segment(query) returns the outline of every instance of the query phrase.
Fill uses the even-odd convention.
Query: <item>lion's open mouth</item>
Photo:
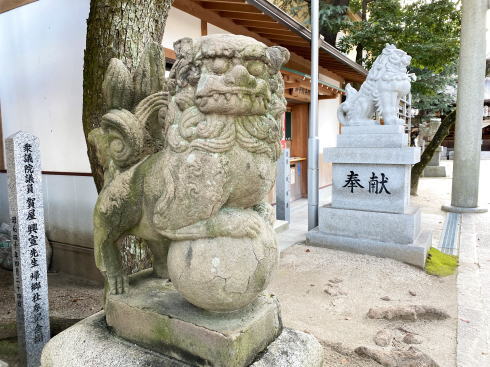
[[[218,113],[235,114],[233,113],[244,114],[264,114],[267,110],[271,99],[269,96],[262,94],[256,94],[250,91],[224,92],[215,91],[202,95],[196,96],[196,105],[202,112],[209,113],[213,112]]]

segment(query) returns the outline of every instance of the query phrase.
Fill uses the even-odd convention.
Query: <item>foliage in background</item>
[[[337,36],[341,29],[348,26],[349,20],[346,15],[350,1],[348,0],[326,0],[320,1],[319,12],[319,31],[327,43],[336,46]],[[273,0],[271,1],[285,11],[294,18],[309,28],[311,24],[310,11],[311,13],[311,2],[303,0]]]
[[[461,16],[459,8],[459,1],[455,2],[451,0],[417,0],[404,6],[400,0],[374,0],[367,3],[368,18],[359,22],[349,22],[342,28],[346,35],[340,39],[337,45],[341,51],[347,52],[361,45],[364,51],[361,63],[367,68],[370,68],[376,57],[380,54],[386,43],[394,44],[412,56],[410,71],[416,75],[418,80],[412,84],[413,105],[425,115],[432,115],[437,112],[445,113],[450,111],[455,102],[456,63],[459,55],[459,38],[461,23]],[[366,0],[351,2],[351,6],[359,8],[359,4]]]

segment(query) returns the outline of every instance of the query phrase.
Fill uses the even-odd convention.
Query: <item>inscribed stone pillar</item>
[[[50,339],[48,303],[48,292],[44,220],[39,141],[37,137],[24,132],[19,132],[6,139],[7,165],[9,200],[12,234],[12,251],[17,320],[17,330],[21,357],[27,367],[39,367],[41,353],[44,346]]]

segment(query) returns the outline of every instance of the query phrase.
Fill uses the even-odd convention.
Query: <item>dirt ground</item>
[[[52,322],[52,331],[58,329],[62,329],[79,319],[82,319],[97,312],[102,309],[102,305],[103,289],[99,286],[93,284],[82,279],[63,274],[55,273],[48,273],[50,317]],[[18,367],[19,363],[15,333],[15,307],[13,285],[13,273],[0,268],[0,359],[8,363],[10,367]]]
[[[455,276],[440,278],[429,275],[419,269],[393,260],[326,249],[296,245],[281,253],[281,264],[269,289],[278,296],[282,306],[282,316],[286,326],[312,333],[326,345],[328,359],[325,366],[371,366],[367,360],[351,357],[337,353],[329,345],[340,343],[349,350],[362,346],[376,347],[373,338],[379,330],[387,328],[394,330],[401,328],[419,336],[423,343],[415,346],[429,355],[442,367],[455,366],[457,302]],[[446,320],[400,321],[372,320],[366,316],[371,307],[395,305],[424,305],[440,307],[452,317]],[[389,297],[391,301],[382,300],[383,297]],[[376,362],[372,366],[380,366]],[[327,294],[328,289],[333,295]]]
[[[102,288],[82,279],[59,273],[48,273],[50,317],[65,318],[71,319],[76,318],[84,318],[99,311],[102,307],[102,302],[103,290]],[[12,272],[0,269],[0,322],[4,322],[15,319],[15,307],[13,285],[13,277]]]
[[[408,330],[418,335],[423,343],[415,346],[429,355],[443,367],[455,366],[456,322],[456,298],[455,277],[439,278],[428,275],[421,270],[392,260],[326,249],[296,245],[284,251],[281,255],[280,266],[269,289],[279,297],[282,307],[282,315],[286,326],[312,333],[321,341],[325,349],[326,362],[325,367],[344,366],[362,367],[381,366],[377,363],[353,354],[353,349],[360,346],[376,347],[372,339],[378,331],[385,328]],[[74,319],[87,317],[101,309],[102,288],[70,276],[51,273],[49,279],[50,314],[54,317]],[[423,305],[440,306],[453,317],[447,320],[421,321],[389,321],[368,319],[366,315],[371,307],[390,305]],[[12,286],[12,273],[0,269],[0,325],[13,321],[15,316]],[[16,365],[16,358],[0,354],[0,359],[11,361],[12,366]],[[404,344],[395,339],[393,346]],[[385,301],[380,298],[388,296],[392,301]],[[326,293],[327,288],[333,295]],[[417,295],[412,296],[409,291]]]

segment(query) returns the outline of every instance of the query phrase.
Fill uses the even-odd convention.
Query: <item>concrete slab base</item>
[[[284,220],[278,220],[276,219],[273,226],[275,233],[280,233],[288,230],[289,228],[289,222]]]
[[[129,292],[121,295],[109,295],[106,301],[105,310],[107,323],[118,336],[146,348],[192,365],[204,366],[241,367],[246,366],[254,360],[257,354],[264,350],[282,332],[282,326],[278,299],[272,295],[262,294],[250,305],[237,311],[224,313],[210,312],[194,306],[185,300],[174,288],[170,281],[154,277],[148,270],[131,276]]]
[[[443,205],[442,207],[441,205],[441,210],[448,212],[461,213],[484,213],[488,212],[488,208],[479,207],[471,208],[457,207],[450,205]]]
[[[423,173],[423,177],[446,177],[446,167],[444,166],[428,166],[424,169]]]
[[[50,340],[43,350],[41,361],[41,367],[87,367],[91,366],[104,367],[150,367],[154,366],[165,367],[191,367],[204,366],[200,364],[189,364],[150,350],[134,344],[115,335],[108,326],[105,319],[105,313],[102,311],[87,318],[67,329]],[[311,335],[294,330],[285,328],[279,336],[267,347],[265,351],[256,358],[250,366],[256,367],[323,367],[323,349],[320,343]]]
[[[384,242],[377,240],[356,238],[334,235],[322,232],[317,227],[306,234],[306,244],[314,246],[325,247],[334,249],[390,258],[413,265],[423,268],[425,265],[428,250],[431,246],[432,242],[432,232],[428,231],[422,231],[413,243],[409,244],[401,244],[393,242]]]

